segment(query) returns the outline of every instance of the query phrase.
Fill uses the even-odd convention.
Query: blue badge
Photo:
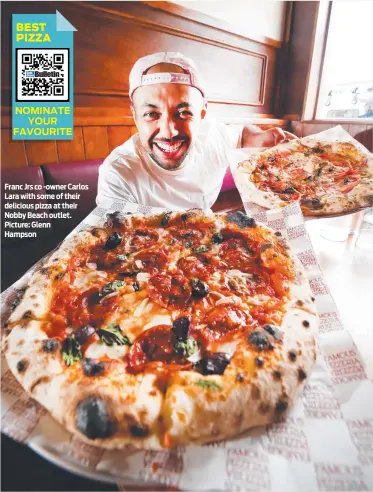
[[[73,32],[77,30],[56,10],[56,14],[13,14],[12,19],[12,139],[17,140],[73,140]]]

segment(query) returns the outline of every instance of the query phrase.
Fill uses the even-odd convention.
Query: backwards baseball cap
[[[134,65],[130,73],[129,80],[129,96],[131,100],[134,92],[138,87],[160,83],[173,83],[189,85],[196,88],[201,92],[203,97],[205,97],[205,85],[202,77],[198,69],[193,61],[180,53],[176,52],[159,52],[140,58]],[[146,74],[147,70],[160,63],[165,63],[177,65],[183,69],[185,73],[154,73]]]

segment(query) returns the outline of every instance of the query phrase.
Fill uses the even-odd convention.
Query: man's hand
[[[242,147],[271,147],[276,145],[282,142],[286,139],[291,140],[298,138],[293,134],[276,127],[263,131],[256,127],[250,126],[245,126],[243,131],[242,138]]]

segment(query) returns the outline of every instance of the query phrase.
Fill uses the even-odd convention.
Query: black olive
[[[110,250],[114,249],[115,248],[121,244],[123,237],[119,232],[115,232],[111,235],[110,235],[105,244],[105,249]]]
[[[89,325],[84,325],[79,328],[74,332],[75,338],[81,345],[85,343],[91,335],[95,333],[95,328]]]
[[[260,351],[264,349],[269,349],[271,344],[269,339],[264,331],[254,331],[249,334],[247,338],[249,343],[259,349]]]
[[[305,198],[300,200],[301,205],[303,205],[311,209],[315,210],[322,209],[323,207],[323,206],[318,198],[313,198],[307,199],[309,198]]]
[[[290,194],[294,194],[296,191],[294,187],[289,187],[287,188],[283,191],[280,193]]]
[[[129,271],[125,272],[120,272],[116,275],[119,277],[136,277],[139,272],[140,274],[140,271]]]
[[[51,338],[53,339],[49,339],[43,340],[42,347],[43,351],[50,353],[51,353],[55,352],[58,348],[59,346],[59,342],[55,339]]]
[[[190,283],[191,283],[192,290],[192,294],[194,297],[201,298],[206,297],[209,293],[209,289],[208,285],[204,282],[198,279],[192,279]]]
[[[82,365],[83,371],[86,376],[93,377],[101,375],[105,370],[106,367],[104,363],[100,362],[97,362],[90,358],[86,358],[82,360]]]
[[[115,424],[109,414],[108,406],[106,401],[96,396],[91,396],[78,403],[76,410],[76,427],[81,433],[90,439],[105,438],[112,436],[115,432]]]
[[[263,326],[263,329],[273,336],[275,340],[280,341],[282,340],[282,333],[278,328],[277,326],[269,324],[267,324]]]
[[[172,331],[175,337],[178,339],[185,341],[188,337],[190,324],[190,320],[188,317],[184,316],[183,317],[177,318],[173,323],[172,327]]]
[[[256,225],[255,221],[253,218],[249,217],[244,213],[240,211],[233,213],[227,215],[227,221],[233,223],[237,225],[241,228],[250,227],[255,227]]]
[[[223,374],[226,368],[230,361],[228,354],[221,352],[206,352],[203,359],[202,359],[195,364],[194,367],[196,370],[204,375]]]
[[[108,213],[106,217],[107,217],[106,225],[111,228],[119,224],[120,222],[120,213],[119,211],[115,211],[112,213]]]
[[[276,158],[274,157],[268,157],[267,161],[268,160],[270,162],[276,162]]]
[[[275,234],[276,236],[281,237],[282,235],[283,234],[279,231],[276,231]]]
[[[186,222],[188,219],[188,215],[189,214],[185,213],[181,215],[181,220],[182,222]]]
[[[214,233],[211,240],[213,244],[221,244],[224,240],[223,235],[220,233]]]
[[[140,290],[140,286],[139,281],[138,283],[137,281],[132,284],[132,285],[135,292],[139,291]]]
[[[172,214],[172,212],[165,212],[165,214],[163,215],[160,223],[162,227],[166,227],[168,225],[170,218]]]

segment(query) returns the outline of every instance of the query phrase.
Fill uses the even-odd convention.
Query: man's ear
[[[135,120],[135,110],[133,105],[131,102],[130,107],[130,109],[133,117]]]

